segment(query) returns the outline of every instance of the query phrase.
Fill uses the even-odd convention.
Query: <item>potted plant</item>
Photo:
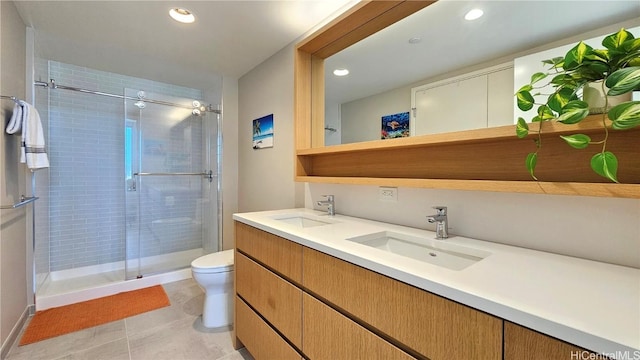
[[[599,151],[591,158],[591,168],[598,174],[614,182],[618,182],[617,177],[618,160],[614,154],[607,150],[607,142],[610,129],[606,122],[607,117],[611,122],[611,130],[625,130],[640,126],[640,101],[624,101],[608,109],[610,97],[629,93],[635,90],[640,90],[640,38],[636,39],[629,31],[622,29],[616,33],[606,36],[602,42],[604,49],[595,49],[581,41],[564,56],[542,61],[549,66],[549,72],[545,73],[540,72],[532,75],[530,83],[520,88],[516,94],[518,108],[524,111],[535,110],[535,115],[530,122],[556,121],[565,124],[577,124],[589,115],[589,104],[580,98],[585,87],[593,85],[601,87],[604,98],[604,109],[602,113],[603,139],[595,141],[585,134],[575,134],[561,137],[571,148],[584,149],[591,145],[599,146]],[[535,142],[536,150],[528,154],[525,161],[526,167],[533,179],[537,180],[535,170],[539,151],[542,145],[540,125]],[[529,133],[529,126],[523,117],[517,119],[516,133],[519,138],[525,138]],[[536,103],[534,95],[547,95],[545,103]],[[552,90],[550,94],[541,94],[539,90],[548,86]],[[546,83],[541,81],[549,78]]]

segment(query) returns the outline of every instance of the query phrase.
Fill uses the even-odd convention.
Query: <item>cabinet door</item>
[[[502,320],[497,318],[387,277],[305,247],[303,251],[304,271],[303,277],[305,288],[357,318],[386,334],[416,352],[432,360],[448,359],[483,360],[502,360]]]
[[[301,283],[302,265],[302,246],[293,242],[242,223],[235,222],[235,240],[237,249],[293,282],[299,284]]]
[[[301,348],[302,330],[302,291],[242,254],[236,253],[235,263],[236,281],[236,293],[272,325],[296,347]],[[245,340],[238,336],[243,343]]]
[[[403,360],[416,359],[398,348],[312,297],[305,293],[303,297],[303,306],[304,312],[303,327],[304,338],[303,351],[311,360],[334,360],[338,359],[361,360]]]
[[[487,75],[488,98],[488,110],[487,126],[492,127],[509,125],[513,125],[515,122],[513,107],[514,107],[515,97],[513,92],[514,78],[513,68],[509,68],[491,73]]]
[[[251,309],[242,299],[236,297],[235,307],[236,311],[236,335],[255,359],[301,360],[303,358]]]
[[[414,134],[416,135],[433,134],[482,128],[487,128],[487,75],[483,75],[415,92],[415,104],[416,108]]]
[[[505,322],[504,333],[504,360],[536,360],[540,359],[551,360],[597,359],[606,359],[601,355],[592,353],[584,349],[556,339],[515,324],[509,322]]]

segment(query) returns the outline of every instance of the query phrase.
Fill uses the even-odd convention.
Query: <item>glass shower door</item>
[[[131,279],[188,267],[193,259],[217,249],[216,233],[209,228],[217,217],[212,216],[216,203],[217,180],[214,173],[210,154],[212,146],[209,128],[212,114],[204,112],[198,115],[193,113],[192,109],[154,103],[144,100],[152,99],[191,106],[193,100],[178,98],[126,88],[125,94],[140,100],[126,100],[125,139],[126,236],[126,278]]]

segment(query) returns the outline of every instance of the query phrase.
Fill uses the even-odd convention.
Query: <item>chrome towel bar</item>
[[[33,197],[27,197],[23,195],[21,195],[20,200],[21,201],[12,205],[2,205],[1,204],[0,209],[15,209],[23,206],[35,201],[39,199],[39,197],[31,196]]]
[[[19,102],[19,99],[18,98],[14,96],[10,96],[0,95],[1,100],[2,99],[6,99],[11,100],[17,103]]]

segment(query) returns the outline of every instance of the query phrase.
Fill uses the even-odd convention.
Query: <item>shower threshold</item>
[[[156,257],[151,260],[143,259],[143,273],[153,275],[146,275],[139,279],[125,280],[124,262],[100,265],[53,272],[49,274],[37,291],[35,305],[37,311],[70,304],[151,286],[191,278],[191,270],[188,265],[194,259],[204,254],[203,249],[193,249]],[[172,271],[159,272],[161,267],[165,269],[177,269]]]

